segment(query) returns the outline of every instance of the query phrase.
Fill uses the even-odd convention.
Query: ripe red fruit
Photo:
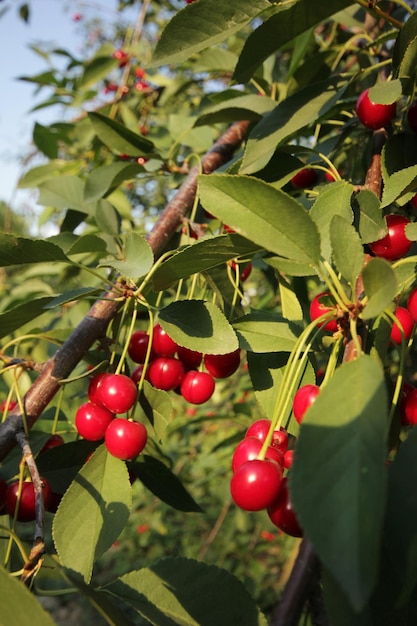
[[[204,357],[204,365],[208,372],[215,378],[226,378],[230,376],[238,369],[240,362],[240,348],[230,353],[220,355],[206,354]]]
[[[408,298],[407,303],[407,308],[414,321],[417,322],[417,288],[411,291]]]
[[[89,401],[100,406],[102,406],[100,396],[98,392],[98,387],[102,378],[106,375],[106,372],[101,372],[97,374],[90,380],[87,393]]]
[[[328,291],[317,294],[310,304],[309,311],[311,322],[322,316],[323,314],[333,312],[336,316],[336,309],[332,294]],[[331,332],[336,332],[338,329],[336,319],[331,319],[327,322],[322,322],[318,324],[319,327],[323,327],[324,330]]]
[[[16,507],[18,504],[18,510],[16,519],[21,522],[27,522],[35,520],[35,493],[33,483],[26,481],[22,483],[21,496],[19,503],[18,502],[19,481],[11,483],[6,492],[4,508],[10,517],[14,517]],[[43,491],[42,493],[45,509],[47,506],[51,491],[50,485],[46,480],[42,478]]]
[[[64,444],[64,439],[58,434],[54,434],[47,440],[43,447],[40,451],[39,454],[45,453],[47,451],[53,448]]]
[[[239,466],[232,477],[230,487],[232,497],[237,506],[245,510],[252,511],[256,511],[269,508],[276,499],[280,490],[282,479],[282,471],[280,467],[276,462],[266,459],[264,460],[254,459],[246,462]]]
[[[405,228],[410,221],[407,217],[395,214],[386,215],[386,220],[388,232],[383,238],[369,244],[370,249],[374,255],[392,261],[396,260],[404,256],[409,250],[412,244],[412,242],[406,237]]]
[[[308,188],[314,185],[317,179],[317,175],[316,171],[312,168],[307,167],[302,169],[296,174],[292,177],[291,182],[295,187],[302,189]]]
[[[252,270],[252,265],[249,261],[245,266],[241,265],[239,267],[239,279],[242,283],[245,282],[250,275]],[[237,264],[233,261],[231,263],[231,267],[232,267],[234,274],[237,270]]]
[[[401,423],[401,425],[406,426],[410,424],[406,412],[406,404],[408,396],[416,389],[414,386],[406,382],[404,382],[402,386],[398,404]],[[417,421],[417,410],[415,416]],[[416,405],[417,408],[417,402]]]
[[[361,123],[368,128],[376,130],[385,126],[395,117],[397,106],[396,102],[389,104],[379,104],[372,101],[369,96],[369,89],[366,89],[358,98],[356,104],[356,112]]]
[[[3,412],[7,409],[8,413],[10,411],[17,406],[17,402],[12,400],[7,404],[7,399],[6,399],[2,401],[0,405],[0,411]]]
[[[397,307],[395,314],[403,330],[406,342],[410,338],[413,331],[414,325],[414,320],[407,308],[401,307]],[[402,336],[399,325],[395,321],[391,329],[390,337],[391,343],[397,344],[397,345],[401,344]]]
[[[182,381],[180,389],[181,394],[186,401],[192,404],[202,404],[210,399],[213,394],[215,387],[215,382],[213,377],[207,372],[190,370],[191,371],[186,372]]]
[[[177,388],[181,383],[185,373],[181,361],[173,357],[164,357],[160,356],[153,360],[149,368],[149,380],[153,386],[159,389],[167,391]]]
[[[270,505],[267,512],[273,524],[287,534],[296,537],[303,537],[303,532],[300,526],[291,502],[288,487],[288,480],[286,476],[282,481],[280,490],[277,498],[274,503]]]
[[[284,453],[284,468],[286,469],[290,469],[292,465],[293,461],[294,450],[292,449],[288,450]]]
[[[136,363],[140,364],[145,362],[147,352],[149,344],[150,339],[149,335],[146,331],[142,330],[138,330],[133,333],[130,339],[128,349],[128,353],[131,359]],[[150,358],[152,358],[152,349],[151,351]]]
[[[147,431],[145,425],[139,422],[116,417],[109,425],[105,434],[105,445],[110,454],[117,458],[124,460],[130,460],[135,458],[144,448],[147,441]]]
[[[415,100],[410,106],[407,112],[407,119],[410,129],[417,133],[417,100]]]
[[[103,406],[113,413],[119,414],[129,411],[135,403],[137,396],[137,386],[130,377],[122,374],[116,374],[106,373],[100,380],[97,386],[97,395],[100,402]]]
[[[107,428],[110,423],[114,418],[114,414],[104,407],[95,404],[91,402],[88,402],[81,405],[76,412],[75,421],[75,426],[79,434],[85,439],[91,441],[97,441],[103,438]]]
[[[0,515],[4,514],[6,512],[5,509],[5,496],[8,488],[7,483],[4,479],[0,478]]]
[[[307,410],[315,400],[320,392],[320,387],[316,385],[312,384],[308,384],[299,388],[296,393],[293,400],[293,413],[295,418],[298,423],[301,423]]]
[[[258,438],[251,436],[245,438],[236,446],[232,459],[232,471],[234,472],[244,463],[257,458],[261,450],[263,443]],[[277,462],[280,467],[283,467],[284,460],[283,455],[279,449],[272,446],[267,447],[265,458]]]
[[[404,410],[406,421],[409,424],[413,426],[417,424],[417,388],[412,388],[408,393],[405,399],[404,404]]]
[[[270,419],[259,419],[252,423],[248,428],[245,434],[245,437],[256,437],[262,442],[264,442],[268,434],[271,423]],[[273,431],[271,443],[270,445],[279,450],[282,454],[286,451],[288,444],[288,433],[283,429]]]
[[[113,52],[113,59],[114,57],[117,61],[118,60],[119,67],[123,67],[127,64],[128,60],[128,54],[124,51],[122,49],[118,49]]]
[[[156,324],[153,330],[153,337],[152,346],[154,351],[156,355],[161,356],[170,356],[174,355],[177,350],[178,346],[171,338],[161,326],[160,324]]]
[[[202,353],[181,346],[177,346],[177,355],[179,359],[182,363],[185,369],[194,369],[198,368],[202,360]]]

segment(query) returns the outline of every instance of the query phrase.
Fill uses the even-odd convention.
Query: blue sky
[[[45,61],[29,49],[29,45],[39,42],[50,42],[59,47],[67,49],[76,55],[80,52],[83,39],[81,23],[74,21],[73,16],[78,12],[82,15],[95,14],[98,7],[113,12],[117,6],[117,0],[97,0],[89,2],[67,2],[67,0],[36,0],[31,3],[33,12],[28,26],[17,16],[16,1],[6,0],[0,5],[0,9],[11,3],[10,11],[0,17],[0,45],[1,71],[0,128],[0,199],[9,202],[15,207],[24,202],[34,203],[33,194],[21,191],[16,194],[16,184],[22,171],[19,161],[19,156],[26,155],[30,147],[32,131],[35,121],[45,124],[55,121],[60,112],[54,107],[32,113],[28,113],[33,105],[46,97],[47,93],[41,93],[39,97],[34,96],[35,88],[33,84],[16,80],[19,75],[31,75],[47,69]]]

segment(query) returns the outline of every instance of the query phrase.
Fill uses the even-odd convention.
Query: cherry
[[[202,404],[211,398],[210,397],[214,394],[215,384],[214,378],[208,372],[189,370],[191,371],[186,372],[182,381],[180,389],[181,394],[186,401],[192,404]]]
[[[159,356],[170,356],[174,355],[177,350],[178,346],[171,338],[161,326],[160,324],[156,324],[153,330],[153,339],[152,346],[155,352]]]
[[[299,388],[296,393],[293,400],[293,413],[295,418],[298,423],[301,423],[307,410],[315,400],[320,392],[320,387],[316,385],[312,384],[306,384]]]
[[[407,119],[410,129],[417,133],[417,100],[413,101],[413,102],[408,109],[407,114]]]
[[[395,117],[397,108],[396,102],[389,104],[379,104],[372,101],[369,96],[369,89],[367,89],[361,93],[356,102],[356,112],[361,123],[368,128],[376,130],[385,126]]]
[[[406,403],[408,397],[415,388],[414,386],[406,382],[404,382],[401,389],[398,406],[399,406],[400,419],[403,426],[406,426],[410,424],[406,412]],[[416,419],[417,417],[417,411],[416,413]]]
[[[230,353],[218,355],[208,354],[204,355],[204,365],[208,372],[215,378],[226,378],[230,376],[238,369],[240,362],[240,348]]]
[[[182,363],[185,369],[194,369],[198,368],[202,360],[202,353],[197,351],[192,350],[178,345],[177,350],[177,355],[179,359]]]
[[[44,453],[53,448],[64,444],[64,440],[63,437],[58,434],[54,434],[48,439],[39,453],[40,454]]]
[[[407,308],[401,307],[397,307],[395,314],[399,321],[401,325],[404,332],[404,338],[406,342],[410,338],[413,331],[414,325],[414,320]],[[402,336],[399,325],[395,321],[391,329],[390,337],[391,343],[397,344],[397,345],[401,344]]]
[[[407,303],[407,308],[414,321],[417,322],[417,288],[411,291],[408,298]]]
[[[149,370],[149,380],[154,387],[167,391],[177,388],[181,383],[184,376],[184,368],[180,360],[173,357],[161,357],[156,358],[150,365]]]
[[[110,454],[117,458],[124,460],[130,460],[136,457],[145,447],[147,440],[147,431],[145,425],[139,422],[122,418],[115,418],[109,425],[105,434],[105,445]]]
[[[7,412],[11,411],[11,410],[17,406],[17,402],[12,400],[9,401],[9,403],[7,403],[7,399],[6,399],[2,401],[0,405],[0,411],[3,412],[7,409]]]
[[[392,261],[396,260],[404,256],[409,250],[412,244],[412,242],[406,237],[405,228],[410,221],[407,217],[395,214],[390,214],[385,217],[387,223],[388,233],[381,239],[369,244],[370,249],[374,255]]]
[[[131,376],[131,377],[135,384],[138,384],[142,376],[143,371],[144,367],[144,364],[138,364],[136,368],[132,371]],[[145,380],[149,381],[149,371],[148,368],[144,376]]]
[[[130,339],[128,349],[128,353],[131,359],[136,363],[141,364],[145,362],[146,356],[148,349],[150,339],[149,335],[146,331],[142,330],[136,330],[132,335]],[[151,350],[150,358],[152,359],[153,355]]]
[[[242,283],[245,282],[250,275],[252,270],[252,265],[249,261],[243,268],[239,267],[239,279]],[[234,273],[237,271],[238,265],[233,261],[231,262],[231,266],[232,268]]]
[[[98,391],[98,387],[102,378],[106,375],[106,372],[101,372],[91,377],[88,388],[87,392],[88,400],[93,403],[101,406],[102,405],[99,392]]]
[[[314,185],[317,179],[317,175],[316,171],[312,168],[307,167],[302,169],[298,172],[292,177],[291,182],[294,187],[302,189],[308,188]]]
[[[243,463],[257,458],[261,450],[263,443],[258,438],[251,436],[245,438],[236,446],[232,459],[232,471],[235,472]],[[268,446],[265,458],[278,463],[282,468],[284,461],[283,455],[280,450],[272,446]]]
[[[404,401],[404,410],[406,421],[409,424],[413,426],[417,424],[417,388],[413,388],[408,391],[407,395]]]
[[[275,502],[268,507],[268,514],[273,524],[287,534],[296,537],[303,537],[303,532],[296,517],[290,498],[288,487],[288,478],[284,477],[281,484],[281,488]]]
[[[123,67],[127,64],[128,60],[128,54],[124,51],[122,49],[118,49],[113,52],[113,58],[114,58],[119,61],[119,67]]]
[[[253,459],[246,462],[239,466],[232,477],[230,487],[232,497],[234,501],[240,508],[250,511],[256,511],[269,508],[276,499],[280,490],[282,479],[282,471],[280,467],[276,462],[268,460]]]
[[[309,311],[311,322],[322,316],[323,314],[333,312],[336,316],[336,307],[332,295],[329,291],[318,293],[310,303]],[[323,327],[324,330],[331,332],[336,332],[338,329],[336,319],[331,319],[327,322],[322,322],[318,324],[319,327]]]
[[[4,479],[0,478],[0,515],[4,514],[6,512],[5,509],[5,498],[8,486],[6,481]]]
[[[104,407],[95,404],[91,402],[86,402],[79,407],[76,413],[75,420],[75,426],[79,434],[85,439],[91,441],[98,441],[104,437],[107,427],[114,418],[114,414]]]
[[[35,500],[35,492],[32,482],[26,481],[22,483],[21,492],[21,497],[18,503],[19,480],[11,484],[7,489],[5,497],[5,509],[10,517],[14,517],[16,506],[18,506],[17,516],[16,519],[21,522],[27,522],[35,520],[36,515]],[[46,480],[42,478],[42,483],[43,491],[42,493],[45,509],[47,506],[51,491],[50,485]]]
[[[100,380],[97,386],[97,393],[100,403],[106,408],[113,413],[119,414],[129,411],[135,403],[137,396],[137,387],[133,380],[128,376],[121,374],[106,373]]]
[[[292,465],[293,461],[294,450],[292,449],[288,450],[284,453],[284,468],[286,469],[290,469]]]
[[[252,436],[258,438],[262,442],[264,442],[268,434],[271,423],[270,419],[259,419],[252,423],[248,428],[245,434],[245,437],[250,437]],[[269,444],[283,453],[286,451],[288,444],[288,433],[283,429],[273,430],[271,444]]]

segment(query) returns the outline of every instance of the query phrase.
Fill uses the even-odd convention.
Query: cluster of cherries
[[[271,441],[262,455],[261,453],[270,429],[271,421],[267,419],[259,419],[249,426],[242,441],[237,445],[232,458],[232,468],[233,474],[230,485],[230,489],[233,500],[241,508],[248,511],[255,511],[266,510],[273,524],[288,535],[300,538],[303,534],[295,514],[290,498],[288,484],[288,476],[283,474],[292,467],[293,449],[288,448],[289,439],[286,431],[282,428],[273,431]]]

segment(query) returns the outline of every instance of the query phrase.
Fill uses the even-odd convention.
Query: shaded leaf
[[[2,625],[36,626],[55,626],[55,622],[47,611],[43,607],[32,592],[17,578],[11,575],[0,565],[0,587],[3,600],[1,604],[1,613],[0,617]]]
[[[343,277],[353,286],[356,284],[356,280],[362,269],[364,262],[364,253],[362,244],[359,236],[354,227],[342,217],[335,215],[331,221],[330,228],[330,235],[335,265]]]
[[[382,258],[375,257],[371,259],[363,269],[362,276],[365,293],[368,299],[366,306],[361,315],[362,319],[370,319],[375,317],[382,313],[393,300],[397,292],[398,287],[396,275],[389,262]]]
[[[282,317],[276,314],[264,311],[255,311],[233,321],[233,327],[238,337],[240,348],[254,352],[290,352],[293,348],[298,336],[300,329],[295,326]]]
[[[92,214],[95,206],[94,203],[88,203],[84,201],[84,187],[85,183],[78,176],[68,175],[60,175],[49,179],[39,185],[39,196],[38,203],[47,206],[52,206],[56,208],[67,209],[72,209],[87,214]]]
[[[383,215],[378,197],[372,192],[368,190],[363,190],[357,194],[354,201],[355,219],[355,223],[360,234],[363,243],[368,243],[376,241],[382,238],[387,232],[387,226]]]
[[[95,132],[101,141],[112,150],[132,156],[139,156],[148,154],[153,152],[154,146],[152,142],[139,134],[135,133],[126,127],[110,118],[96,112],[91,112],[88,114]]]
[[[130,279],[135,280],[147,274],[151,268],[153,263],[153,254],[151,249],[144,237],[135,232],[131,231],[126,235],[124,245],[123,252],[124,258],[121,260],[108,260],[104,261],[99,265],[102,267],[112,267],[123,276]]]
[[[79,82],[79,87],[82,89],[86,89],[107,77],[110,72],[117,67],[118,61],[111,56],[99,56],[94,58],[86,64],[84,71]]]
[[[139,172],[144,171],[142,167],[135,163],[127,163],[122,161],[99,167],[93,170],[86,180],[84,191],[84,197],[86,202],[92,202],[104,197],[126,180],[133,179]]]
[[[204,112],[197,120],[195,125],[211,124],[215,123],[228,122],[234,120],[257,120],[276,106],[276,102],[266,97],[260,97],[256,95],[245,95],[231,98],[226,101],[219,103],[208,108]]]
[[[69,262],[69,260],[60,247],[46,240],[24,238],[15,236],[10,234],[0,233],[0,266],[5,267],[15,265],[50,262]]]
[[[48,307],[53,300],[55,300],[55,296],[43,296],[36,298],[32,298],[27,302],[21,304],[0,314],[0,339],[12,333],[27,323],[30,322],[43,313],[45,313]]]
[[[143,386],[140,392],[138,399],[139,404],[144,414],[153,428],[156,436],[159,441],[163,439],[166,429],[173,416],[173,409],[170,395],[165,391],[155,388],[144,379]]]
[[[330,260],[332,249],[330,238],[330,226],[333,217],[337,215],[344,219],[350,224],[353,220],[353,214],[350,203],[353,192],[353,185],[344,181],[337,181],[325,187],[319,194],[310,210],[310,215],[317,225],[320,234],[321,246],[321,254],[325,259]]]

